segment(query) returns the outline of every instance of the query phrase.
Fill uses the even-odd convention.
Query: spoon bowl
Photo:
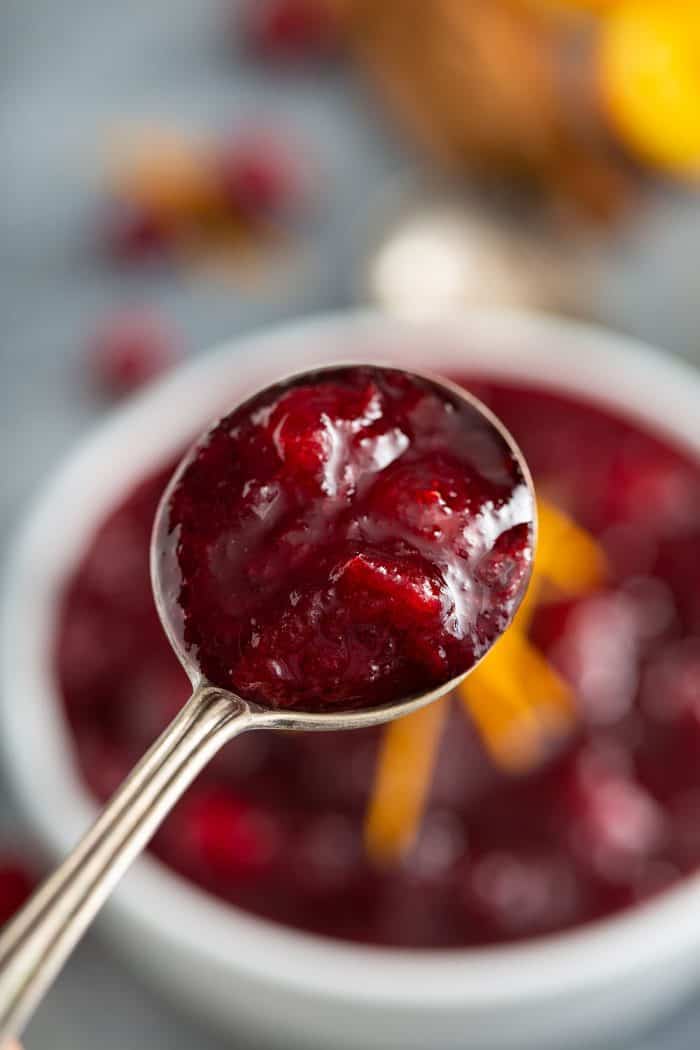
[[[192,651],[185,645],[183,615],[177,597],[183,579],[177,561],[177,534],[170,522],[171,501],[189,467],[223,420],[219,419],[196,440],[180,461],[163,493],[155,516],[150,551],[151,585],[158,614],[167,637],[194,689],[216,686],[236,704],[245,710],[256,726],[277,729],[309,731],[328,731],[375,726],[409,714],[453,691],[487,654],[488,650],[461,673],[453,676],[434,688],[420,691],[393,702],[371,707],[342,710],[331,708],[322,712],[315,711],[274,709],[246,700],[217,683],[207,681]],[[526,461],[517,443],[499,418],[477,398],[451,381],[422,370],[412,369],[404,374],[421,379],[456,399],[496,433],[512,458],[527,489],[526,499],[533,552],[536,545],[537,521],[533,479]],[[283,387],[291,386],[310,374],[317,377],[347,369],[367,367],[363,362],[347,362],[314,369],[312,374],[305,371],[294,372],[282,378],[276,386]],[[524,595],[529,579],[529,571],[518,599]]]

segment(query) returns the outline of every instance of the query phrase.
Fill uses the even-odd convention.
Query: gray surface
[[[219,34],[221,4],[216,0],[126,0],[112,5],[86,0],[5,0],[0,13],[0,45],[3,49],[0,94],[0,140],[2,144],[0,240],[2,341],[0,345],[0,542],[4,549],[13,521],[32,490],[60,456],[105,410],[88,391],[78,363],[90,325],[108,306],[141,301],[158,304],[181,330],[191,351],[269,320],[348,303],[365,202],[400,159],[369,111],[362,90],[334,70],[317,75],[270,73],[235,55]],[[88,248],[96,150],[105,129],[117,119],[170,117],[195,127],[220,128],[259,113],[298,129],[319,156],[329,190],[306,263],[286,284],[240,292],[163,278],[117,275],[97,262]],[[596,276],[600,315],[619,328],[641,334],[689,356],[699,358],[696,246],[700,232],[700,210],[689,201],[663,200],[610,246]],[[91,934],[75,956],[31,1026],[27,1039],[30,1050],[123,1050],[127,1047],[214,1050],[236,1044],[204,1035],[141,987]],[[634,1050],[695,1050],[700,1040],[700,1000]],[[21,824],[3,790],[0,823],[15,831]]]

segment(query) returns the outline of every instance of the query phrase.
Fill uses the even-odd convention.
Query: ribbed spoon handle
[[[43,884],[0,935],[0,1047],[11,1037],[20,1035],[29,1018],[85,930],[133,860],[140,853],[189,784],[226,741],[252,726],[248,708],[232,696],[206,685],[196,689],[189,701],[113,796],[96,821],[61,866]]]

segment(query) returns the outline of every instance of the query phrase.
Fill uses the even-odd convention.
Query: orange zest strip
[[[602,585],[608,572],[607,560],[601,548],[585,530],[581,528],[567,515],[545,500],[538,500],[539,535],[532,578],[527,592],[513,622],[512,629],[527,634],[537,605],[547,598],[548,583],[556,591],[571,596],[587,593]]]
[[[607,566],[604,554],[594,540],[569,517],[546,501],[539,501],[539,538],[532,583],[511,627],[479,667],[464,682],[457,693],[464,708],[476,724],[488,752],[499,767],[514,773],[526,772],[544,758],[555,741],[570,730],[575,720],[575,701],[570,687],[527,639],[527,631],[538,602],[546,600],[549,585],[557,593],[576,595],[596,589],[605,580]],[[427,799],[449,697],[385,728],[365,829],[366,851],[378,863],[389,863],[400,858],[413,844]]]
[[[535,577],[544,577],[558,589],[568,595],[584,594],[599,587],[605,580],[608,570],[607,562],[603,551],[590,534],[580,527],[566,514],[547,501],[539,500],[538,505],[539,535],[535,563]]]
[[[365,823],[365,844],[368,855],[378,864],[388,864],[400,859],[412,845],[418,829],[430,787],[434,766],[450,700],[447,696],[387,726],[383,735],[372,796]]]
[[[521,632],[514,629],[503,636],[481,665],[463,682],[458,691],[462,704],[475,722],[486,748],[499,767],[514,773],[526,772],[544,758],[554,742],[570,729],[575,720],[575,702],[571,688]]]

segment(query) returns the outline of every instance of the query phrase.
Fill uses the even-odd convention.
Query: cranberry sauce
[[[634,426],[585,403],[513,385],[468,384],[509,425],[534,471],[539,491],[590,530],[608,553],[610,582],[596,593],[574,601],[544,594],[532,626],[531,639],[573,684],[578,698],[580,730],[547,765],[517,778],[493,767],[458,702],[451,709],[424,821],[415,846],[402,865],[380,870],[371,865],[362,848],[362,829],[381,730],[323,734],[246,733],[221,752],[168,819],[152,846],[163,862],[211,893],[264,917],[318,933],[374,944],[431,947],[478,946],[540,935],[590,921],[636,903],[700,867],[700,464]],[[82,775],[97,798],[106,798],[188,695],[188,684],[161,631],[148,585],[148,547],[153,516],[169,470],[144,481],[103,523],[66,588],[55,647],[61,693]]]
[[[168,507],[168,534],[162,556],[177,561],[185,646],[209,681],[266,706],[305,709],[366,707],[397,701],[445,683],[471,668],[507,625],[525,589],[531,565],[533,502],[519,465],[504,437],[477,408],[434,382],[398,370],[353,366],[307,374],[263,391],[225,417],[198,446],[172,492]]]

